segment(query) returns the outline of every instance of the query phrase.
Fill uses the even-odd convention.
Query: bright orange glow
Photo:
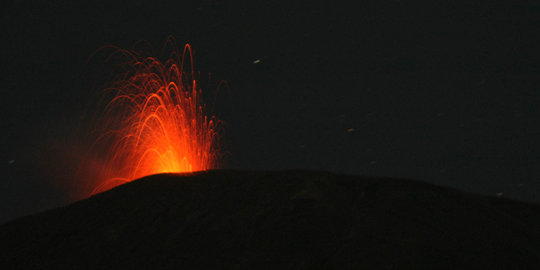
[[[173,53],[170,59],[163,63],[152,57],[143,57],[136,53],[124,50],[119,50],[130,59],[127,66],[130,70],[107,90],[114,95],[105,108],[104,116],[100,117],[101,134],[96,142],[95,146],[105,152],[102,171],[98,174],[103,178],[91,193],[95,194],[144,176],[160,173],[174,173],[200,171],[215,168],[218,154],[217,143],[217,122],[215,118],[207,116],[201,98],[202,89],[200,90],[194,77],[192,56],[190,45],[185,45],[181,59],[178,53]],[[184,72],[185,60],[189,60],[190,72]]]

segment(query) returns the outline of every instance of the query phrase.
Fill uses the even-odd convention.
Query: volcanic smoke
[[[99,137],[93,146],[101,149],[103,164],[99,175],[102,179],[90,194],[96,194],[141,177],[159,173],[179,173],[215,169],[218,155],[217,134],[216,130],[218,123],[214,116],[205,115],[205,107],[201,99],[202,92],[194,78],[193,59],[190,45],[186,43],[181,58],[176,49],[164,63],[153,57],[145,57],[135,52],[124,50],[119,51],[129,59],[127,63],[128,71],[107,90],[112,96],[98,122]],[[184,71],[185,60],[189,60],[190,71]]]

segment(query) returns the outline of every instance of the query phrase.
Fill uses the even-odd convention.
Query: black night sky
[[[136,1],[12,1],[2,4],[1,81],[1,142],[0,222],[22,215],[61,205],[73,199],[62,183],[78,181],[72,177],[78,154],[85,147],[76,137],[85,123],[82,117],[103,86],[115,76],[113,63],[88,59],[100,46],[109,45],[130,48],[138,41],[145,40],[157,47],[161,47],[169,35],[174,36],[179,46],[192,44],[195,66],[210,102],[220,80],[226,80],[231,88],[217,95],[215,115],[224,121],[223,148],[227,153],[222,168],[266,170],[309,169],[365,175],[416,179],[477,193],[502,196],[527,201],[540,202],[540,107],[539,81],[540,1],[359,1],[354,5],[332,4],[314,0],[304,4],[280,1],[280,5],[254,2],[235,5],[211,1],[179,2]]]

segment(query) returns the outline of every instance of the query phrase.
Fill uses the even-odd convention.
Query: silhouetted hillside
[[[540,264],[540,206],[480,196],[409,180],[379,179],[309,171],[261,172],[231,171],[211,171],[187,175],[161,175],[149,176],[65,207],[11,221],[0,226],[0,269],[29,268],[49,269],[114,268],[237,269],[537,269]]]

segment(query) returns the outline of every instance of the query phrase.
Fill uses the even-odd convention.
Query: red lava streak
[[[92,194],[101,192],[123,183],[151,174],[189,172],[205,170],[215,168],[218,154],[216,129],[217,121],[213,116],[207,116],[201,98],[201,92],[194,77],[192,57],[190,45],[185,45],[181,59],[178,53],[173,53],[170,59],[163,63],[152,57],[143,57],[133,52],[121,50],[129,59],[128,65],[129,71],[109,89],[116,95],[106,106],[100,125],[103,131],[96,143],[97,147],[105,149],[103,172],[99,174],[103,179],[98,186],[93,189]],[[185,60],[189,60],[190,72],[183,71]]]

